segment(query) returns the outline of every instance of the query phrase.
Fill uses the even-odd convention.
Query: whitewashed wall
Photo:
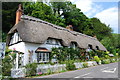
[[[25,42],[22,42],[15,44],[9,47],[9,49],[15,50],[14,49],[17,51],[24,53],[24,63],[22,64],[27,65],[25,64],[29,63],[29,54],[28,50],[31,51],[33,51],[32,60],[31,62],[37,62],[37,53],[35,53],[35,50],[39,47],[44,47],[51,51],[51,48],[56,47],[61,47],[61,46],[60,42],[59,45],[50,44],[46,44],[46,42],[43,44],[38,44]],[[53,40],[53,44],[55,41],[56,40]]]

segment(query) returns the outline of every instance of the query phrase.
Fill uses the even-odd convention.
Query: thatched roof
[[[84,34],[73,31],[71,31],[65,28],[55,25],[45,21],[41,20],[40,19],[25,15],[23,15],[22,18],[22,20],[11,29],[8,34],[11,35],[9,34],[15,33],[13,32],[17,30],[22,40],[26,42],[39,43],[43,43],[49,38],[54,38],[59,39],[61,40],[63,45],[65,46],[69,46],[71,42],[76,42],[79,47],[82,48],[88,48],[88,46],[89,44],[93,46],[93,50],[94,48],[95,50],[97,45],[101,51],[102,50],[106,51],[106,49],[96,38],[89,36],[88,36]]]

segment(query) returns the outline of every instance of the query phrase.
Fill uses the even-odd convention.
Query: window
[[[47,39],[46,44],[57,45],[59,45],[59,40],[55,39]]]
[[[77,44],[72,42],[70,45],[70,48],[76,48]]]
[[[47,39],[46,44],[52,44],[52,39]]]
[[[37,53],[39,54],[38,57],[38,62],[49,62],[49,53]]]
[[[57,39],[55,44],[58,45],[59,45],[59,41]]]
[[[100,47],[96,46],[96,49],[99,50],[99,48]]]
[[[93,46],[89,44],[88,47],[88,49],[94,49],[91,47]]]

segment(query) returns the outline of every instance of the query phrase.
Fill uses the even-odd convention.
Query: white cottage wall
[[[59,48],[57,47],[62,47],[59,41],[58,44],[59,45],[51,44],[46,44],[46,41],[44,44],[40,44],[26,42],[22,42],[9,46],[9,49],[15,50],[14,49],[17,51],[24,53],[24,63],[23,64],[25,65],[29,63],[29,60],[32,64],[32,62],[37,62],[37,53],[35,53],[35,50],[39,47],[44,47],[48,49],[50,52],[51,50],[51,48],[55,47]],[[30,60],[29,59],[29,55],[30,55],[29,51],[33,53],[32,55],[32,59]],[[52,42],[55,43],[55,41],[53,38]]]
[[[26,49],[25,42],[22,42],[9,46],[9,49],[18,51],[19,52],[25,53],[24,54],[24,58],[23,61],[24,59],[23,63],[24,61],[23,65],[27,64],[26,63],[26,61],[28,54],[28,52],[26,52],[25,47]]]
[[[35,53],[35,50],[39,47],[44,47],[50,51],[51,51],[51,48],[55,47],[59,48],[57,47],[62,47],[60,43],[58,44],[60,45],[47,44],[46,45],[46,41],[44,44],[40,44],[30,43],[26,42],[25,45],[26,51],[24,52],[28,53],[28,50],[32,52],[33,52],[32,59],[31,63],[32,62],[37,62],[37,53]],[[26,65],[29,61],[30,60],[26,60]],[[53,41],[54,41],[54,40],[53,39]]]

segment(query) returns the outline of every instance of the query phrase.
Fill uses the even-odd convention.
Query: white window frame
[[[40,55],[38,55],[39,61],[38,60],[39,63],[44,62],[49,62],[49,53],[47,53],[43,52],[43,54],[41,51],[40,53],[36,53]],[[40,60],[40,56],[41,54],[41,58]],[[45,57],[45,61],[44,59]]]

